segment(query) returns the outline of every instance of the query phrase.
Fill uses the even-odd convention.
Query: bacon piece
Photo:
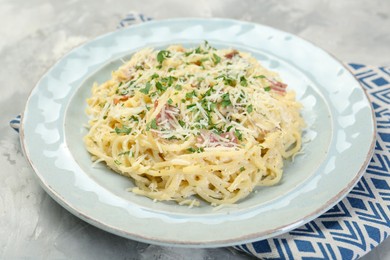
[[[236,144],[238,143],[238,139],[237,138],[234,134],[233,132],[225,132],[227,133],[222,133],[220,136],[231,141],[232,142]]]
[[[279,94],[285,94],[286,92],[287,84],[277,81],[273,80],[267,79],[271,84],[271,89],[277,92],[279,92]]]
[[[120,98],[114,98],[113,103],[115,104],[113,105],[117,105],[119,102],[128,100],[130,97],[131,96],[124,96]]]
[[[228,147],[232,147],[239,142],[233,132],[229,132],[223,133],[219,135],[211,131],[202,131],[201,136],[200,134],[197,138],[197,143],[202,144],[207,140],[210,142],[210,146],[212,147],[223,146]],[[224,142],[224,145],[219,144]]]
[[[232,51],[224,55],[227,59],[232,59],[234,56],[239,54],[240,53],[236,50],[232,50]]]
[[[175,107],[167,104],[165,105],[164,105],[156,117],[156,121],[157,125],[160,125],[167,120],[169,125],[170,129],[173,129],[174,128],[172,123],[173,123],[175,117],[174,113],[175,115],[178,111],[178,108]],[[154,107],[155,109],[158,105],[158,101],[157,99],[154,103]]]
[[[197,61],[195,61],[194,64],[198,66],[201,66],[202,64],[203,63],[199,60]]]

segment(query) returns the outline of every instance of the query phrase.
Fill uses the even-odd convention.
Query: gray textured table
[[[0,16],[2,20],[0,28],[0,83],[1,89],[0,102],[1,106],[0,117],[0,226],[0,259],[23,258],[123,259],[244,259],[250,258],[231,249],[199,249],[169,248],[143,244],[118,237],[100,230],[74,217],[55,202],[42,190],[22,154],[18,137],[8,126],[8,121],[23,110],[28,94],[45,71],[57,60],[72,48],[99,35],[115,29],[118,22],[130,9],[143,12],[157,19],[176,17],[224,17],[257,22],[287,31],[306,38],[332,53],[341,60],[347,62],[351,61],[374,65],[390,65],[390,1],[382,0],[360,1],[353,0],[341,1],[291,1],[199,0],[192,4],[188,1],[171,0],[167,1],[114,1],[88,1],[0,0]],[[364,257],[364,259],[390,259],[390,239]]]

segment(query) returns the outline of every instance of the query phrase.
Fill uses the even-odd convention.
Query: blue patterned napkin
[[[363,256],[387,238],[390,233],[390,98],[390,67],[373,67],[360,64],[351,63],[346,65],[365,88],[374,108],[377,126],[377,130],[375,151],[365,174],[349,194],[339,203],[320,217],[294,230],[276,237],[237,246],[235,248],[262,259],[356,259]],[[134,12],[127,15],[118,25],[118,29],[137,23],[148,21],[152,18]],[[11,127],[19,133],[20,115],[10,122]]]

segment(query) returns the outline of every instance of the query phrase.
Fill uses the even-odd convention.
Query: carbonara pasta
[[[131,59],[114,72],[111,79],[101,84],[94,83],[91,97],[87,99],[87,113],[90,117],[88,134],[84,138],[86,148],[92,155],[94,161],[103,161],[113,170],[134,180],[135,186],[131,191],[158,201],[175,201],[181,204],[198,205],[201,198],[213,205],[231,204],[246,197],[257,186],[267,186],[276,184],[281,180],[283,169],[283,160],[293,156],[301,149],[301,136],[304,123],[300,113],[301,105],[295,99],[295,94],[291,91],[286,91],[287,85],[283,83],[277,74],[262,67],[257,60],[249,54],[232,49],[215,49],[206,42],[195,48],[187,49],[178,45],[173,45],[163,50],[144,49],[132,55]]]

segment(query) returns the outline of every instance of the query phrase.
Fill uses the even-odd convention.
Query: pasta
[[[130,60],[112,73],[112,78],[101,84],[94,83],[91,97],[87,99],[87,113],[90,117],[88,134],[84,138],[85,145],[94,160],[104,161],[108,167],[120,174],[131,178],[135,184],[131,191],[158,201],[175,201],[179,203],[193,206],[200,205],[199,197],[213,205],[233,204],[249,195],[256,186],[268,186],[277,184],[282,178],[284,159],[293,157],[301,149],[301,136],[304,122],[300,114],[301,104],[295,100],[294,92],[286,91],[287,85],[282,83],[277,73],[269,71],[260,65],[258,61],[249,54],[232,49],[215,49],[205,42],[196,48],[187,49],[179,45],[173,45],[163,50],[147,48],[135,53]]]

